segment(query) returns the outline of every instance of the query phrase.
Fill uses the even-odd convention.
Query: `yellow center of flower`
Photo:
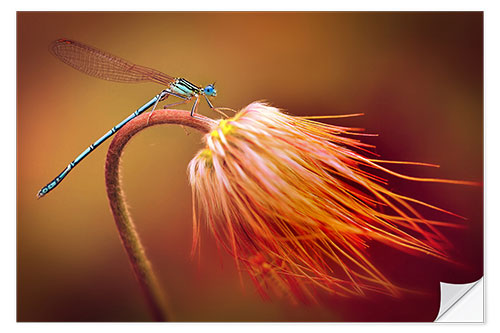
[[[217,128],[210,133],[211,137],[216,138],[216,139],[220,137],[219,134],[219,130],[221,131],[224,136],[225,136],[231,132],[234,128],[235,127],[230,124],[227,122],[231,119],[224,119],[220,121],[219,124],[218,128]]]
[[[206,148],[201,151],[199,157],[200,155],[200,158],[205,160],[206,165],[210,167],[212,164],[212,153],[210,149]]]

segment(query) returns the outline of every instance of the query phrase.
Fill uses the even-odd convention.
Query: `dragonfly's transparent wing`
[[[126,83],[149,82],[154,82],[167,85],[173,82],[175,78],[153,69],[146,67],[134,64],[128,61],[103,51],[79,42],[67,39],[59,39],[50,44],[50,49],[51,53],[63,62],[76,69],[88,75],[107,80]]]

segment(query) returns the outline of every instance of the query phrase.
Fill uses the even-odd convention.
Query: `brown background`
[[[136,62],[203,85],[215,81],[219,94],[213,104],[238,109],[255,100],[265,99],[295,115],[365,113],[364,117],[331,121],[341,125],[362,127],[381,136],[367,140],[375,145],[384,159],[423,161],[440,164],[441,169],[394,166],[395,170],[418,176],[482,181],[483,135],[483,13],[61,13],[26,13],[18,13],[18,238],[17,305],[19,321],[141,321],[150,320],[114,227],[105,193],[103,171],[107,142],[90,156],[51,194],[37,202],[34,195],[87,146],[163,88],[153,84],[125,85],[94,79],[67,67],[49,54],[46,47],[52,40],[62,37],[76,39]],[[369,253],[375,263],[397,284],[423,292],[398,299],[379,296],[366,299],[338,299],[323,294],[323,305],[291,306],[284,300],[262,301],[246,278],[242,289],[232,260],[217,250],[212,237],[203,231],[201,258],[190,259],[191,233],[191,197],[186,175],[186,165],[200,147],[200,135],[193,132],[187,136],[181,128],[156,127],[139,134],[128,147],[122,162],[123,182],[134,219],[178,321],[405,321],[434,320],[439,307],[439,281],[464,284],[482,277],[482,189],[452,185],[414,183],[390,178],[390,187],[400,193],[420,199],[467,217],[468,230],[443,230],[455,246],[453,257],[465,265],[461,268],[424,257],[413,257],[372,243]],[[458,220],[421,209],[430,218]],[[216,118],[203,103],[200,112]]]

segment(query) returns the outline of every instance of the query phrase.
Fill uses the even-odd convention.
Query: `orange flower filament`
[[[194,200],[194,249],[196,248],[201,223],[206,223],[218,242],[235,258],[237,265],[246,269],[262,294],[266,295],[269,287],[292,294],[295,299],[306,300],[313,298],[313,290],[318,288],[342,295],[364,295],[367,290],[398,296],[401,290],[388,280],[370,261],[366,253],[370,242],[377,241],[411,253],[422,253],[447,260],[444,248],[445,241],[436,227],[452,224],[426,220],[409,203],[415,203],[432,206],[392,192],[385,188],[386,181],[371,173],[370,169],[413,180],[450,182],[463,184],[468,182],[416,178],[400,175],[378,165],[378,161],[363,156],[359,152],[371,146],[346,136],[360,130],[325,124],[301,117],[289,116],[264,103],[252,103],[232,118],[217,121],[211,132],[204,137],[206,148],[200,151],[190,163],[189,170]]]

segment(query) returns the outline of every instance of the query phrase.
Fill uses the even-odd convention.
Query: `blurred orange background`
[[[163,89],[155,84],[121,84],[95,79],[70,68],[48,54],[49,42],[62,37],[78,40],[131,61],[201,85],[215,82],[218,93],[213,105],[239,109],[256,100],[266,100],[294,115],[319,115],[365,112],[364,117],[330,120],[334,124],[363,128],[380,136],[366,139],[384,159],[438,163],[440,168],[393,166],[394,170],[416,176],[483,181],[483,16],[482,12],[434,13],[313,13],[207,13],[19,12],[17,18],[18,119],[17,304],[18,321],[146,321],[151,320],[120,242],[108,205],[104,183],[104,163],[108,141],[80,164],[59,187],[41,200],[36,200],[37,191],[56,176],[79,152]],[[483,196],[481,187],[417,183],[390,178],[389,186],[396,192],[419,199],[467,217],[468,228],[443,231],[456,247],[452,255],[463,267],[400,253],[372,243],[369,254],[393,282],[425,293],[396,299],[384,296],[362,299],[341,299],[323,294],[322,304],[293,306],[285,299],[262,300],[244,273],[243,289],[231,258],[216,248],[213,237],[203,230],[201,257],[191,258],[191,196],[186,174],[187,164],[201,146],[199,133],[169,126],[157,126],[137,135],[126,149],[122,162],[122,179],[133,218],[160,281],[166,291],[176,321],[433,321],[439,309],[439,282],[472,283],[483,275]],[[430,218],[458,221],[453,217],[422,210]],[[208,116],[219,117],[202,102],[199,112]]]

